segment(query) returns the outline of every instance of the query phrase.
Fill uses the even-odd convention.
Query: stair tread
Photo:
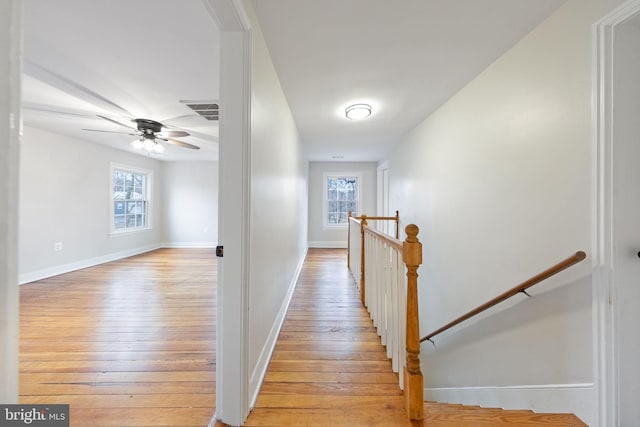
[[[485,408],[474,405],[451,404],[436,402],[425,402],[425,413],[424,424],[431,427],[502,426],[536,426],[559,427],[586,427],[586,424],[573,414],[563,413],[536,413],[530,410],[506,410],[499,408]]]
[[[483,407],[475,405],[449,404],[437,403],[429,402],[425,402],[425,410],[432,413],[436,412],[440,413],[445,412],[466,411],[481,412],[502,412],[506,410],[502,408],[488,407]],[[534,413],[533,411],[525,409],[513,409],[508,411],[512,412],[524,413]]]

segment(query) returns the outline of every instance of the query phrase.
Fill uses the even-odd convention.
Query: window
[[[360,204],[360,200],[359,196],[360,192],[359,185],[361,180],[359,174],[351,173],[345,173],[343,174],[324,174],[324,225],[328,227],[339,227],[346,226],[348,222],[348,212],[351,211],[355,214],[359,213]]]
[[[120,165],[111,165],[111,233],[118,233],[146,229],[150,228],[149,206],[150,200],[152,175],[151,171],[143,170]]]

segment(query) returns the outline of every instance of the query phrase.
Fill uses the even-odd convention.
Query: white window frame
[[[152,229],[153,195],[153,170],[146,169],[112,162],[110,163],[109,182],[109,223],[110,235],[115,236],[128,234]],[[114,182],[113,175],[116,170],[135,173],[141,175],[145,175],[145,188],[144,190],[147,207],[146,212],[146,222],[144,226],[138,227],[115,229],[115,215],[113,194],[114,192]]]
[[[348,227],[348,223],[340,224],[328,224],[328,190],[327,182],[329,178],[342,177],[356,177],[358,182],[357,189],[357,195],[356,199],[358,211],[362,211],[362,184],[363,186],[362,175],[360,172],[324,172],[322,181],[323,191],[322,190],[323,198],[322,208],[323,222],[323,229],[330,230],[345,229]],[[362,212],[354,212],[354,214],[359,214]]]

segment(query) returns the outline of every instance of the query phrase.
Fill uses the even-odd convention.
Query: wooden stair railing
[[[365,275],[364,266],[364,259],[365,253],[362,249],[364,246],[365,233],[364,235],[365,226],[369,226],[368,221],[395,221],[395,239],[399,239],[399,211],[396,211],[395,216],[368,216],[364,214],[357,216],[353,215],[352,211],[348,211],[348,234],[347,263],[348,267],[352,272],[355,281],[360,293],[361,302],[365,305],[365,300],[364,279]],[[355,270],[351,269],[351,260],[352,248],[356,259],[358,258],[360,268]],[[352,240],[354,243],[359,242],[358,246],[352,246]],[[359,226],[352,228],[352,222]]]
[[[367,220],[372,218],[381,219],[397,219],[397,212],[395,218],[371,217],[363,216],[349,218],[355,224],[349,231],[349,251],[362,261],[354,270],[349,262],[350,268],[359,287],[362,301],[368,310],[382,342],[386,347],[394,371],[399,373],[400,388],[404,391],[407,414],[410,419],[419,420],[424,418],[423,383],[419,355],[420,351],[417,285],[417,270],[422,262],[422,246],[417,237],[419,230],[417,226],[412,224],[404,228],[407,236],[403,242],[368,226]]]
[[[579,251],[574,254],[522,283],[501,294],[461,316],[421,338],[419,342],[431,341],[433,337],[486,310],[501,302],[506,300],[517,294],[522,293],[528,295],[526,290],[535,285],[577,263],[585,259],[586,255],[584,251]]]

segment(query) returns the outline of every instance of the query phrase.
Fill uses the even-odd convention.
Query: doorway
[[[640,354],[640,335],[636,327],[640,322],[640,312],[637,308],[640,303],[640,229],[638,225],[640,218],[640,142],[640,71],[640,14],[615,28],[613,43],[613,122],[612,127],[614,147],[613,154],[613,277],[616,294],[616,313],[618,320],[617,336],[619,400],[620,426],[634,426],[640,418],[640,408],[637,404],[637,399],[640,394],[640,368],[636,360]]]
[[[638,165],[640,157],[640,82],[637,78],[640,73],[640,0],[626,3],[596,24],[595,50],[597,59],[596,106],[597,155],[595,255],[596,267],[594,271],[595,295],[596,348],[595,357],[597,368],[596,375],[600,397],[600,425],[625,426],[636,425],[640,415],[637,398],[640,393],[640,368],[636,362],[640,352],[640,335],[637,330],[640,319],[640,312],[636,309],[640,301],[640,206],[640,169]]]

